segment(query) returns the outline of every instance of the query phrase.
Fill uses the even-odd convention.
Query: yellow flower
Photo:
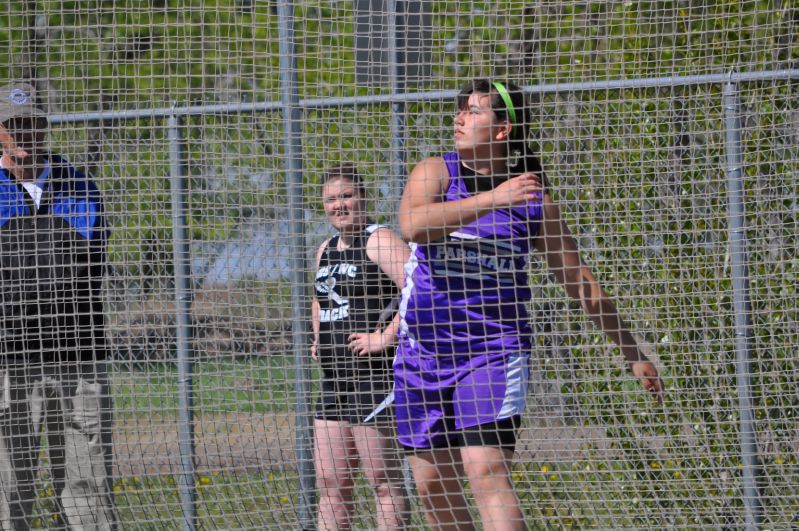
[[[546,465],[542,465],[540,469],[541,471],[542,472],[547,473],[549,471],[549,467]]]

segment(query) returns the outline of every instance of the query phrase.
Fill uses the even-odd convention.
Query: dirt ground
[[[195,467],[198,472],[214,470],[254,470],[293,469],[296,462],[295,445],[294,415],[290,413],[264,414],[221,413],[203,415],[195,419]],[[178,433],[178,419],[174,416],[156,415],[149,418],[133,418],[116,420],[114,432],[115,457],[118,477],[170,474],[181,470]],[[542,425],[523,428],[519,436],[518,460],[545,463],[577,461],[589,446],[594,451],[609,450],[609,441],[601,429],[558,425]]]

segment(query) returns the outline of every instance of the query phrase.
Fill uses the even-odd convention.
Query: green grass
[[[198,475],[196,482],[196,512],[198,529],[298,529],[298,481],[294,472],[274,473],[232,473],[215,471],[207,474]],[[121,529],[180,529],[183,522],[179,486],[176,477],[169,475],[119,478],[114,485],[115,498]],[[55,515],[55,505],[52,488],[48,481],[40,485],[38,501],[32,527],[36,529],[49,529],[57,527],[58,519]]]
[[[294,471],[248,472],[235,473],[224,471],[198,474],[195,485],[197,530],[222,529],[257,529],[268,530],[299,529],[299,481]],[[129,477],[118,479],[114,487],[117,510],[121,529],[151,530],[180,529],[183,523],[179,485],[176,477],[171,475],[141,477]],[[376,525],[374,517],[374,503],[371,491],[362,477],[357,482],[354,496],[353,529],[374,529]],[[46,480],[41,483],[33,524],[34,529],[56,529],[58,524],[51,484]],[[418,502],[412,509],[410,529],[425,529],[424,515]]]
[[[271,413],[293,411],[296,403],[294,358],[285,356],[268,356],[246,360],[223,360],[199,361],[194,363],[191,383],[194,410],[198,413]],[[114,397],[115,415],[125,417],[144,415],[154,411],[161,413],[177,413],[179,401],[177,368],[175,364],[159,363],[145,364],[138,369],[129,369],[127,364],[120,362],[112,373],[112,390]],[[311,377],[312,387],[314,391],[318,376],[314,367]]]
[[[295,473],[274,474],[270,473],[235,473],[214,472],[209,474],[199,475],[196,482],[198,527],[202,529],[285,529],[298,527],[298,483]],[[154,529],[173,528],[180,524],[182,516],[180,508],[179,487],[172,476],[143,478],[142,480],[131,478],[118,481],[115,488],[120,518],[124,528],[131,528],[134,524]]]
[[[592,529],[669,527],[683,529],[713,527],[727,515],[733,522],[742,519],[741,507],[715,507],[721,500],[710,484],[702,485],[695,473],[680,464],[669,461],[650,463],[646,470],[631,470],[626,462],[598,460],[567,463],[516,463],[512,474],[528,526],[532,529]],[[294,470],[237,472],[214,470],[197,474],[196,484],[197,529],[299,529],[299,482]],[[143,477],[124,477],[116,480],[114,489],[121,528],[141,530],[178,529],[182,527],[180,488],[176,476],[166,474]],[[363,479],[359,477],[354,494],[353,529],[375,529],[373,493]],[[39,487],[39,499],[34,520],[34,529],[55,529],[53,490],[46,477]],[[417,497],[412,500],[410,529],[427,529],[422,508]],[[797,467],[793,461],[779,465],[795,478]],[[466,494],[474,510],[474,502],[467,482]],[[774,522],[778,529],[786,522],[777,517]],[[642,480],[649,486],[641,489]]]
[[[738,522],[741,518],[735,464],[730,462],[721,468],[729,469],[730,479],[726,482],[719,481],[721,464],[707,462],[683,448],[667,448],[659,455],[638,452],[624,445],[635,438],[630,433],[613,433],[620,459],[613,461],[606,455],[592,455],[590,448],[582,461],[553,464],[524,462],[514,465],[513,477],[526,519],[535,528],[555,527],[565,529],[657,526],[664,521],[687,527],[714,525],[728,518]],[[299,488],[294,470],[235,472],[229,470],[201,471],[197,477],[198,498],[197,509],[202,529],[250,528],[277,529],[298,528]],[[293,357],[274,356],[248,359],[203,361],[195,363],[193,380],[195,417],[222,413],[290,413],[295,406]],[[116,418],[148,419],[154,414],[178,416],[178,375],[174,364],[144,364],[137,370],[127,369],[119,363],[113,372]],[[121,519],[144,529],[176,528],[180,521],[180,491],[174,475],[166,474],[119,478],[115,486]],[[370,489],[361,481],[356,490],[356,529],[374,528],[374,508]],[[424,529],[423,512],[417,501],[413,512],[414,526]],[[314,372],[310,401],[314,399],[317,376]],[[48,522],[46,511],[40,522]],[[632,460],[629,452],[640,456]],[[467,498],[472,499],[467,485]]]

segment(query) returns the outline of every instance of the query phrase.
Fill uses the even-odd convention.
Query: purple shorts
[[[402,337],[394,364],[395,396],[394,408],[401,445],[411,449],[429,449],[459,446],[458,441],[463,441],[463,432],[479,426],[504,425],[503,421],[520,417],[525,406],[529,376],[529,351],[493,354],[418,356],[407,337]],[[492,445],[493,436],[487,435],[485,445]]]

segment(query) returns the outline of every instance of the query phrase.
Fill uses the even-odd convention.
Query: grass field
[[[298,527],[299,484],[294,470],[243,472],[203,469],[196,479],[198,497],[197,510],[201,529],[281,529]],[[193,381],[195,417],[240,413],[246,419],[277,413],[292,414],[295,404],[293,358],[272,357],[244,360],[201,361],[195,364]],[[548,464],[516,463],[513,475],[528,521],[570,529],[599,526],[615,519],[612,511],[605,503],[608,485],[612,483],[613,470],[594,470],[590,463]],[[178,418],[178,376],[174,365],[154,364],[141,366],[136,370],[128,370],[123,363],[113,373],[115,404],[118,422],[133,420],[146,424],[147,416]],[[161,529],[178,527],[181,516],[179,490],[175,475],[120,477],[114,486],[121,520],[136,529]],[[356,494],[355,529],[374,528],[372,497],[366,484],[361,480]],[[423,512],[416,502],[413,512],[413,528],[424,529]]]
[[[193,364],[192,390],[194,411],[198,414],[219,412],[268,413],[294,411],[296,402],[294,359],[286,356],[266,356],[239,361],[226,359],[198,361]],[[118,362],[112,375],[115,416],[133,416],[146,415],[151,412],[178,412],[178,374],[175,364],[158,363],[138,364],[134,371],[127,362]],[[318,381],[315,370],[312,374],[312,382]]]
[[[196,452],[195,459],[198,529],[299,529],[299,484],[295,467],[293,416],[295,405],[293,357],[266,357],[237,360],[214,360],[195,363],[193,381]],[[561,462],[542,462],[542,451],[534,451],[515,464],[512,476],[527,520],[533,528],[647,528],[664,524],[685,528],[711,526],[722,517],[734,522],[740,518],[740,488],[734,463],[704,463],[685,453],[683,459],[626,460],[609,458],[609,448],[596,453],[586,445]],[[132,371],[120,362],[112,370],[115,405],[115,443],[117,459],[139,464],[137,473],[129,467],[115,479],[114,488],[122,529],[181,529],[182,517],[175,437],[178,414],[178,374],[173,364],[145,364]],[[35,529],[55,529],[53,488],[45,472],[40,483]],[[361,480],[356,491],[354,529],[374,529],[374,512],[370,488]],[[795,459],[771,463],[795,479],[798,470]],[[422,511],[417,499],[413,505],[412,529],[425,529]],[[705,476],[705,469],[730,469],[730,479],[721,482]],[[569,437],[570,432],[553,431],[552,437]],[[620,435],[613,440],[622,444],[626,439]],[[539,430],[525,436],[542,437]],[[592,431],[588,442],[598,441]]]
[[[584,462],[565,465],[516,464],[512,475],[520,491],[521,504],[530,528],[589,529],[620,527],[629,528],[646,528],[668,520],[678,527],[691,528],[701,524],[687,506],[681,518],[665,518],[661,506],[631,492],[625,502],[613,501],[626,494],[624,486],[613,482],[620,470],[592,470],[592,464]],[[200,474],[196,480],[198,529],[299,529],[299,485],[296,474],[290,471],[257,473],[214,472]],[[115,495],[122,528],[147,530],[178,529],[182,527],[182,518],[179,484],[173,475],[119,478],[115,483]],[[362,479],[356,487],[353,529],[374,529],[375,525],[371,491]],[[44,481],[34,525],[36,529],[55,529],[57,522],[53,517],[52,488]],[[411,529],[426,529],[421,507],[415,498],[412,508]],[[671,470],[667,472],[679,481],[681,477]],[[630,511],[630,505],[637,507],[636,511]]]

